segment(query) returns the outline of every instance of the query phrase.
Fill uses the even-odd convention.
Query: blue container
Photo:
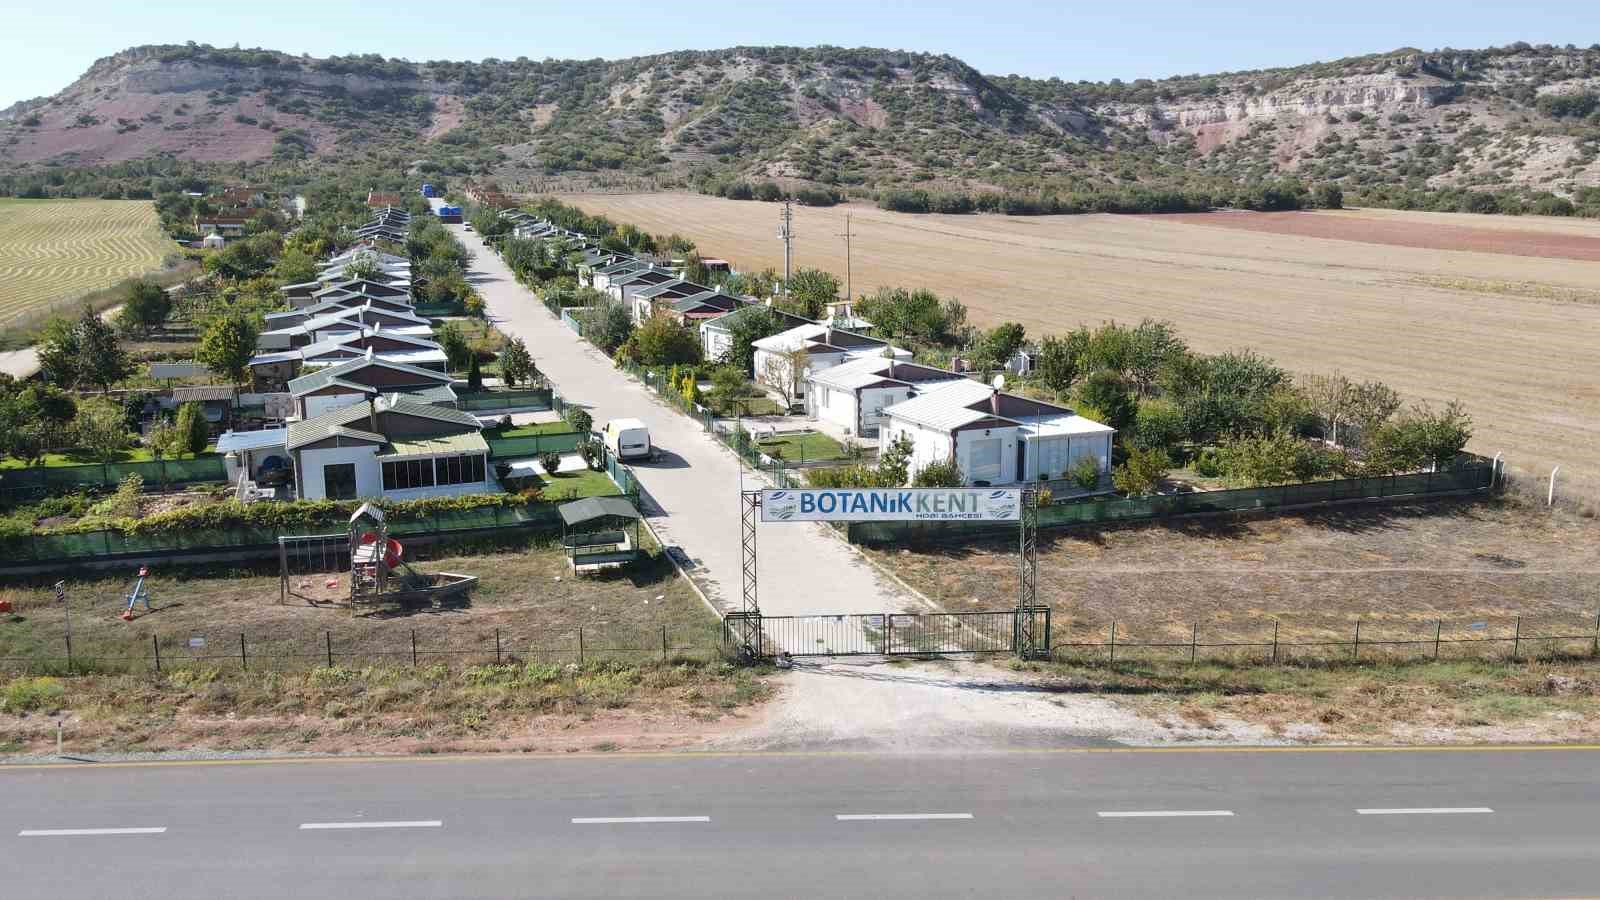
[[[422,196],[429,198],[433,198],[437,196],[436,190],[433,185],[424,183],[421,187]]]

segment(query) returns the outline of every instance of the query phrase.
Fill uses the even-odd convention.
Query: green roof
[[[334,436],[349,437],[381,444],[386,440],[382,435],[352,427],[359,424],[368,426],[370,409],[367,403],[358,403],[331,411],[320,416],[288,424],[286,448],[290,450]]]
[[[379,455],[381,459],[454,453],[479,452],[487,453],[489,448],[481,434],[476,432],[468,432],[459,434],[431,437],[413,438],[389,442],[390,450]]]

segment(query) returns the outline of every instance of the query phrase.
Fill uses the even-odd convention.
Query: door
[[[355,499],[357,495],[357,489],[355,467],[353,463],[327,465],[323,467],[324,483],[324,495],[326,499],[334,500]]]
[[[1001,481],[1002,465],[1002,443],[999,438],[980,439],[973,442],[970,456],[972,469],[968,477],[969,481],[991,484]]]

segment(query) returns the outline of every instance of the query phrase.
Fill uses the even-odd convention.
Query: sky
[[[1098,81],[1295,65],[1409,46],[1475,48],[1518,42],[1587,45],[1600,41],[1600,16],[1591,0],[1409,0],[1352,0],[1317,5],[1284,0],[1144,0],[1131,6],[1026,0],[811,0],[788,4],[727,0],[589,3],[566,0],[453,0],[447,3],[342,3],[335,0],[272,0],[266,3],[75,0],[71,3],[18,3],[4,13],[0,39],[0,106],[64,89],[99,58],[139,44],[195,42],[312,54],[376,53],[409,59],[618,58],[683,49],[715,49],[739,45],[838,45],[950,53],[985,73]]]

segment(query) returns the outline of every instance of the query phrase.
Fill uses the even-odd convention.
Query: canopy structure
[[[563,504],[557,508],[563,522],[563,544],[573,571],[632,563],[639,557],[639,528],[640,514],[631,502],[621,497],[592,497]]]

